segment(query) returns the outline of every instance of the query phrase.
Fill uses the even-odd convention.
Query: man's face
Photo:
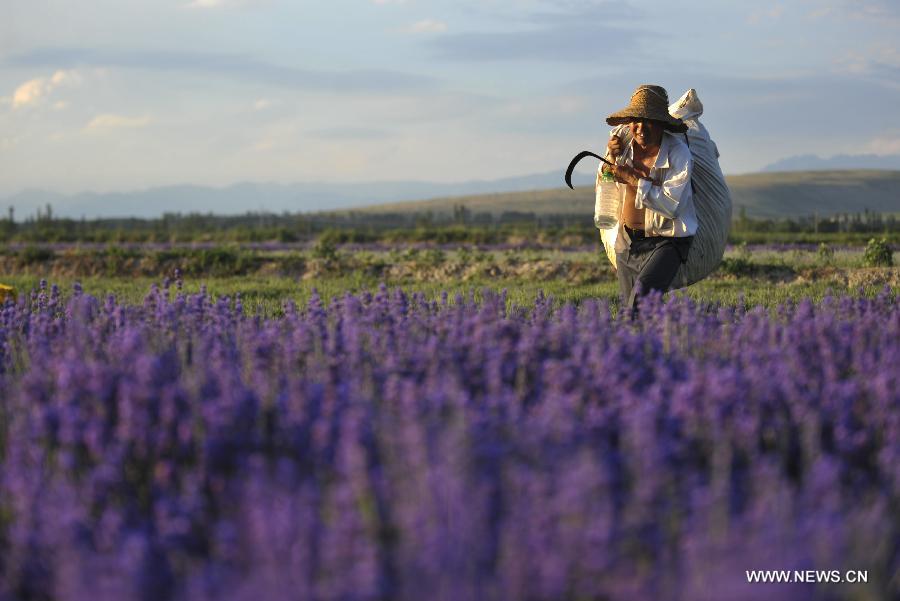
[[[635,142],[642,147],[651,147],[659,145],[661,141],[663,133],[663,124],[658,121],[646,119],[633,119],[630,123],[630,131]]]

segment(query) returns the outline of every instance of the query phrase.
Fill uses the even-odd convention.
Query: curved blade
[[[579,161],[588,156],[595,157],[608,164],[612,164],[601,156],[589,151],[582,151],[573,158],[567,168],[565,175],[565,182],[572,190],[574,188],[571,182],[571,177],[575,167]]]

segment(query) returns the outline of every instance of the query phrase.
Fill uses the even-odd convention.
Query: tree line
[[[167,213],[158,218],[114,218],[74,219],[55,215],[51,205],[18,222],[11,206],[6,219],[0,219],[0,243],[95,243],[264,242],[301,243],[328,237],[335,243],[360,242],[481,242],[502,241],[511,236],[530,236],[540,232],[546,240],[569,235],[594,241],[596,234],[590,214],[551,214],[528,212],[474,212],[463,205],[455,205],[450,212],[373,213],[360,211],[347,211],[327,213],[265,213],[249,212],[239,215],[223,215],[192,213]],[[792,218],[768,219],[749,217],[742,206],[732,224],[732,237],[738,239],[743,235],[754,237],[769,234],[802,234],[806,236],[826,235],[881,234],[893,239],[900,234],[900,221],[895,214],[884,214],[867,211],[826,216],[812,215]]]

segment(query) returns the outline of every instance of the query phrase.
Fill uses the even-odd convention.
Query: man
[[[607,147],[607,154],[615,163],[615,167],[603,166],[604,171],[613,172],[622,201],[622,209],[615,246],[618,279],[623,305],[636,314],[637,296],[655,290],[662,292],[668,290],[681,264],[686,261],[691,242],[698,226],[692,195],[691,181],[692,163],[690,151],[682,137],[676,134],[685,132],[688,127],[668,113],[668,95],[663,87],[643,84],[635,90],[628,107],[609,116],[606,123],[615,127]],[[630,143],[625,138],[626,128],[630,135]]]

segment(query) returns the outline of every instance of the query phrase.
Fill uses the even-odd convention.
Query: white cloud
[[[36,104],[43,98],[47,96],[60,86],[76,84],[81,82],[81,77],[76,71],[57,71],[49,77],[41,77],[30,80],[18,86],[14,92],[12,98],[12,105],[13,109],[17,109]]]
[[[839,73],[854,75],[875,76],[881,76],[885,79],[895,79],[897,73],[900,69],[900,50],[892,44],[871,44],[867,46],[861,45],[834,60],[835,69]]]
[[[15,91],[13,95],[13,108],[20,108],[27,105],[35,103],[40,97],[44,95],[47,87],[45,78],[36,78],[20,85]]]
[[[864,148],[864,153],[869,153],[879,155],[891,155],[900,154],[900,134],[896,133],[874,138],[867,143]]]
[[[488,121],[502,128],[512,126],[516,123],[528,123],[530,128],[539,127],[545,127],[548,122],[553,123],[561,116],[573,116],[590,112],[592,107],[590,97],[578,95],[555,95],[553,96],[524,97],[508,102],[498,104],[484,116]]]
[[[812,19],[820,19],[828,16],[832,14],[834,10],[832,6],[826,6],[813,10],[807,14],[807,18]]]
[[[253,109],[257,111],[261,111],[271,107],[273,103],[270,100],[263,98],[256,100],[253,105]]]
[[[50,77],[50,82],[53,87],[57,87],[66,83],[80,81],[79,75],[73,71],[57,71]]]
[[[880,20],[895,20],[900,18],[900,9],[895,0],[871,0],[864,2],[860,2],[856,1],[847,3],[851,16],[862,18],[870,18]]]
[[[271,137],[265,137],[258,140],[250,146],[250,150],[255,153],[263,153],[268,152],[274,149],[276,145],[276,140]]]
[[[102,114],[97,116],[88,123],[85,129],[91,131],[127,128],[139,128],[147,126],[150,122],[149,116],[135,117],[130,117],[113,114]]]
[[[559,112],[563,114],[574,114],[588,109],[591,105],[589,99],[583,96],[560,96],[557,100],[559,108]]]
[[[856,51],[851,51],[838,58],[834,62],[836,68],[839,73],[856,74],[856,75],[868,73],[871,67],[871,63],[870,59],[861,53]]]
[[[765,20],[778,20],[784,15],[784,7],[779,4],[768,9],[760,9],[756,10],[747,17],[747,20],[750,24],[755,25],[760,23]]]
[[[22,140],[22,136],[15,136],[9,137],[0,138],[0,151],[5,151],[14,149]]]
[[[192,9],[213,9],[229,7],[244,7],[256,5],[264,5],[269,4],[270,0],[193,0],[183,5],[183,8]]]
[[[447,24],[444,22],[432,19],[424,19],[413,24],[406,30],[411,33],[438,33],[446,31],[448,28]]]

